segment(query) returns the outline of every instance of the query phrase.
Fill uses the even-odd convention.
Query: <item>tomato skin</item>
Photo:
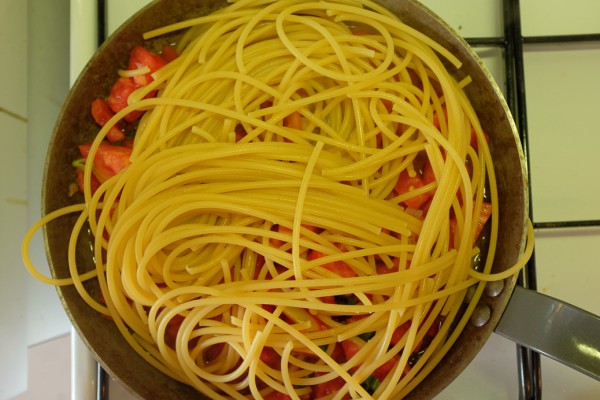
[[[105,100],[97,98],[91,103],[91,113],[93,118],[98,125],[103,126],[114,116],[114,112],[110,108]],[[126,137],[124,132],[120,129],[119,124],[115,124],[109,131],[106,136],[107,140],[112,143],[115,142],[119,142],[125,140]]]
[[[393,370],[398,363],[400,359],[400,355],[396,355],[379,367],[372,373],[373,376],[380,381],[383,381],[388,374]]]
[[[300,112],[296,111],[292,112],[292,113],[285,117],[283,122],[284,126],[294,129],[301,130],[302,128],[302,120]]]
[[[328,263],[322,264],[322,268],[323,267],[335,273],[341,277],[347,278],[348,277],[356,277],[357,275],[355,271],[343,261],[334,261]],[[307,258],[310,261],[323,257],[327,255],[319,251],[313,249],[309,251]]]
[[[281,366],[281,357],[273,348],[269,347],[263,347],[262,352],[261,350],[260,360],[273,369],[280,370]]]
[[[173,46],[169,45],[165,45],[162,50],[162,56],[164,60],[168,63],[172,61],[178,57],[179,55]]]
[[[489,219],[492,213],[492,204],[487,202],[482,202],[481,209],[479,216],[477,220],[477,225],[474,237],[474,241],[479,237],[483,228]]]
[[[341,344],[346,360],[350,360],[361,348],[361,345],[355,341],[351,339],[346,339],[341,342]]]
[[[400,174],[397,181],[395,186],[395,190],[398,195],[402,195],[408,193],[413,190],[421,187],[425,185],[422,178],[416,174],[413,178],[409,175],[407,170],[403,170]],[[402,202],[406,205],[406,206],[417,209],[427,202],[432,196],[430,192],[425,192],[425,193],[412,197]]]
[[[145,86],[152,82],[154,80],[151,74],[155,72],[167,64],[167,61],[160,55],[146,49],[139,45],[135,45],[130,52],[130,58],[128,64],[128,69],[133,70],[147,67],[151,70],[149,73],[142,75],[137,75],[133,77],[133,81],[138,87]]]
[[[393,345],[397,344],[408,331],[411,325],[412,321],[408,320],[402,324],[397,327],[394,331],[391,339],[390,344]]]
[[[313,389],[312,396],[313,399],[318,399],[339,391],[345,384],[344,378],[338,377],[329,381],[315,385]],[[345,399],[350,397],[344,396],[344,400]]]
[[[115,113],[117,113],[128,106],[128,99],[132,92],[136,90],[137,88],[132,78],[126,77],[120,77],[115,83],[112,88],[107,101],[109,108]],[[140,118],[144,111],[135,110],[125,116],[124,119],[128,122],[133,122]]]
[[[264,396],[263,397],[264,400],[292,400],[292,397],[286,394],[285,394],[275,390],[270,393]]]
[[[77,181],[77,185],[79,189],[79,191],[83,193],[84,191],[84,170],[80,168],[76,168]],[[94,194],[101,184],[96,177],[92,174],[91,176],[91,180],[90,184],[91,194]]]
[[[95,157],[93,161],[92,173],[97,179],[102,184],[130,164],[130,158],[132,151],[130,147],[112,145],[103,141],[99,146]],[[91,144],[85,144],[79,146],[81,154],[84,158],[87,158],[90,152]]]
[[[114,116],[114,112],[109,108],[108,104],[104,100],[100,98],[96,98],[91,105],[91,110],[92,116],[98,125],[103,126]]]

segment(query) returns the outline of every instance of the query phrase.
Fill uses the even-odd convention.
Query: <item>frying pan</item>
[[[532,347],[598,378],[600,374],[600,359],[579,350],[583,348],[600,349],[600,320],[577,309],[536,293],[516,287],[516,276],[490,286],[481,300],[473,323],[468,325],[441,363],[408,396],[412,399],[431,399],[453,381],[476,355],[494,330],[526,345],[531,345],[531,339],[551,338]],[[404,22],[429,36],[448,49],[464,63],[456,80],[468,75],[473,79],[466,90],[484,130],[490,133],[490,144],[498,186],[500,207],[498,245],[493,271],[500,272],[515,264],[523,252],[527,230],[528,187],[521,147],[511,115],[499,89],[477,56],[462,39],[437,16],[420,4],[410,0],[377,0],[401,18]],[[84,69],[72,88],[58,118],[48,151],[43,186],[43,214],[73,203],[66,190],[75,178],[71,162],[78,157],[77,146],[93,139],[98,129],[88,112],[92,100],[109,92],[118,68],[125,68],[130,48],[142,41],[141,33],[184,19],[205,14],[226,4],[219,0],[159,0],[148,5],[127,21],[103,44]],[[148,364],[131,349],[111,322],[89,308],[73,287],[65,286],[57,289],[64,308],[83,341],[105,370],[124,386],[143,398],[177,399],[202,398],[193,388],[168,378]],[[44,238],[50,269],[55,277],[68,277],[67,244],[76,217],[65,217],[44,227]],[[88,238],[81,235],[77,250],[78,265],[93,265]],[[578,323],[578,332],[567,327],[552,328],[548,321]],[[538,316],[536,331],[529,329],[533,314]],[[92,283],[86,283],[90,292],[99,291]],[[558,346],[563,353],[553,354]],[[164,43],[156,43],[158,49]],[[159,38],[164,42],[170,38]]]

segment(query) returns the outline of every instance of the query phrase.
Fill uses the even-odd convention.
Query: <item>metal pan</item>
[[[479,59],[463,40],[435,15],[419,4],[409,0],[379,1],[410,25],[431,37],[447,48],[463,62],[460,74],[470,75],[473,81],[467,88],[467,93],[481,120],[483,130],[492,133],[490,145],[495,165],[501,209],[497,255],[493,268],[497,273],[515,264],[523,251],[527,228],[528,192],[522,150],[511,115],[499,89]],[[71,163],[77,156],[77,145],[90,141],[97,131],[97,127],[89,115],[88,108],[94,98],[109,91],[118,68],[125,68],[130,48],[141,41],[141,34],[146,31],[194,16],[202,15],[224,5],[226,1],[208,0],[163,0],[151,3],[122,25],[100,48],[84,69],[68,96],[57,122],[47,156],[43,186],[43,212],[48,213],[73,202],[65,190],[74,179],[74,173]],[[180,399],[199,398],[198,393],[190,387],[168,378],[148,364],[131,349],[111,322],[101,317],[87,306],[72,286],[58,287],[58,293],[65,309],[77,331],[97,360],[116,380],[143,398]],[[481,298],[481,307],[489,311],[489,316],[480,324],[469,324],[445,358],[411,394],[410,398],[419,399],[432,398],[456,378],[475,356],[500,322],[499,332],[507,332],[519,323],[502,316],[509,302],[517,280],[513,276]],[[50,268],[56,277],[68,277],[67,244],[75,218],[64,218],[45,227],[45,241]],[[87,238],[82,238],[76,254],[81,265],[94,265]],[[555,328],[542,328],[541,336],[553,332]],[[519,308],[530,310],[529,306],[517,303]],[[600,348],[596,342],[596,351]]]

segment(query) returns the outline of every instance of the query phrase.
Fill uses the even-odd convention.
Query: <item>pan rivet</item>
[[[495,297],[502,293],[502,292],[504,288],[504,283],[503,279],[498,281],[492,281],[487,283],[485,289],[485,293],[490,297]]]
[[[480,327],[484,325],[489,321],[491,314],[491,309],[487,305],[483,304],[479,304],[475,308],[471,317],[471,323],[476,326]]]

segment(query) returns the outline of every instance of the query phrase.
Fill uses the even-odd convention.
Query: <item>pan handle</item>
[[[595,379],[600,381],[600,317],[572,305],[535,291],[516,286],[505,311],[496,327],[495,332],[524,346],[558,361]]]

